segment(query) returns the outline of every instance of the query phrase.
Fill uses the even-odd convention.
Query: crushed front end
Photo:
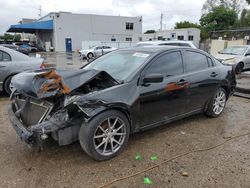
[[[29,73],[22,73],[12,78],[12,82],[15,89],[11,96],[11,103],[8,110],[10,120],[14,128],[21,139],[30,145],[40,144],[50,136],[60,144],[58,145],[68,145],[78,140],[78,135],[80,127],[88,118],[88,112],[83,110],[83,105],[86,101],[84,98],[85,96],[113,86],[117,84],[107,73],[93,70],[87,71],[82,70],[76,71],[64,71],[60,72],[55,70],[49,70],[45,72]],[[96,109],[95,105],[90,105],[95,106],[90,109]],[[82,106],[79,105],[80,101]]]
[[[71,109],[64,108],[57,110],[56,106],[52,103],[48,102],[44,100],[35,99],[30,97],[25,97],[20,94],[14,94],[12,97],[11,104],[8,110],[10,120],[14,128],[21,139],[30,145],[40,144],[44,140],[46,140],[50,135],[54,140],[58,141],[59,145],[66,145],[78,140],[78,132],[84,116],[77,118],[77,115],[80,116],[82,112],[78,110],[76,104],[74,110],[71,106]],[[71,110],[77,112],[74,116],[69,114]]]

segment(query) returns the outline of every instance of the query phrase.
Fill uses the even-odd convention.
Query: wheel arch
[[[88,123],[90,121],[97,116],[102,113],[106,111],[108,111],[115,110],[120,112],[127,118],[129,123],[130,129],[132,132],[132,119],[131,114],[127,108],[123,106],[112,106],[108,107],[100,106],[101,107],[97,107],[91,114],[86,113],[84,109],[85,108],[81,108],[82,111],[86,114],[88,118],[87,119]]]
[[[14,76],[19,73],[12,73],[6,77],[3,82],[3,86],[2,87],[4,88],[2,88],[5,93],[5,83],[9,77]]]

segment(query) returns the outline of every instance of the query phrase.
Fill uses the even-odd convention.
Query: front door
[[[141,84],[140,89],[140,125],[143,127],[151,126],[152,125],[167,121],[176,116],[183,114],[185,110],[187,98],[187,93],[186,91],[188,86],[187,77],[182,73],[184,72],[182,56],[180,51],[172,51],[174,52],[169,52],[160,56],[150,65],[146,69],[142,74],[142,79],[145,75],[154,74],[161,74],[165,77],[162,83]]]
[[[72,52],[72,42],[71,38],[65,38],[66,52]]]
[[[2,85],[4,80],[5,78],[6,80],[6,77],[10,75],[11,58],[11,56],[7,53],[3,51],[0,51],[0,85]]]

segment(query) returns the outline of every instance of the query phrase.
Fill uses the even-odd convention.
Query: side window
[[[180,46],[189,47],[190,47],[190,45],[186,43],[179,43]]]
[[[102,48],[103,47],[100,46],[96,47],[96,50],[101,50]]]
[[[187,51],[186,50],[186,55],[187,69],[188,72],[192,72],[201,70],[205,69],[209,67],[208,64],[207,56],[206,56],[202,54],[197,52]]]
[[[0,52],[0,61],[11,61],[11,58],[9,54],[5,52],[1,51]]]
[[[179,75],[183,73],[183,69],[182,56],[180,52],[171,52],[161,56],[148,68],[147,73],[147,74],[150,73],[154,74],[155,73],[163,74],[165,76],[172,76]]]
[[[111,47],[107,46],[103,46],[103,49],[111,49]]]

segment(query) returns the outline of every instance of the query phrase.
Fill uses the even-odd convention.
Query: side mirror
[[[221,54],[221,51],[218,51],[218,54]]]
[[[147,75],[143,78],[143,82],[146,83],[159,83],[163,82],[164,76],[161,74],[149,74]]]

